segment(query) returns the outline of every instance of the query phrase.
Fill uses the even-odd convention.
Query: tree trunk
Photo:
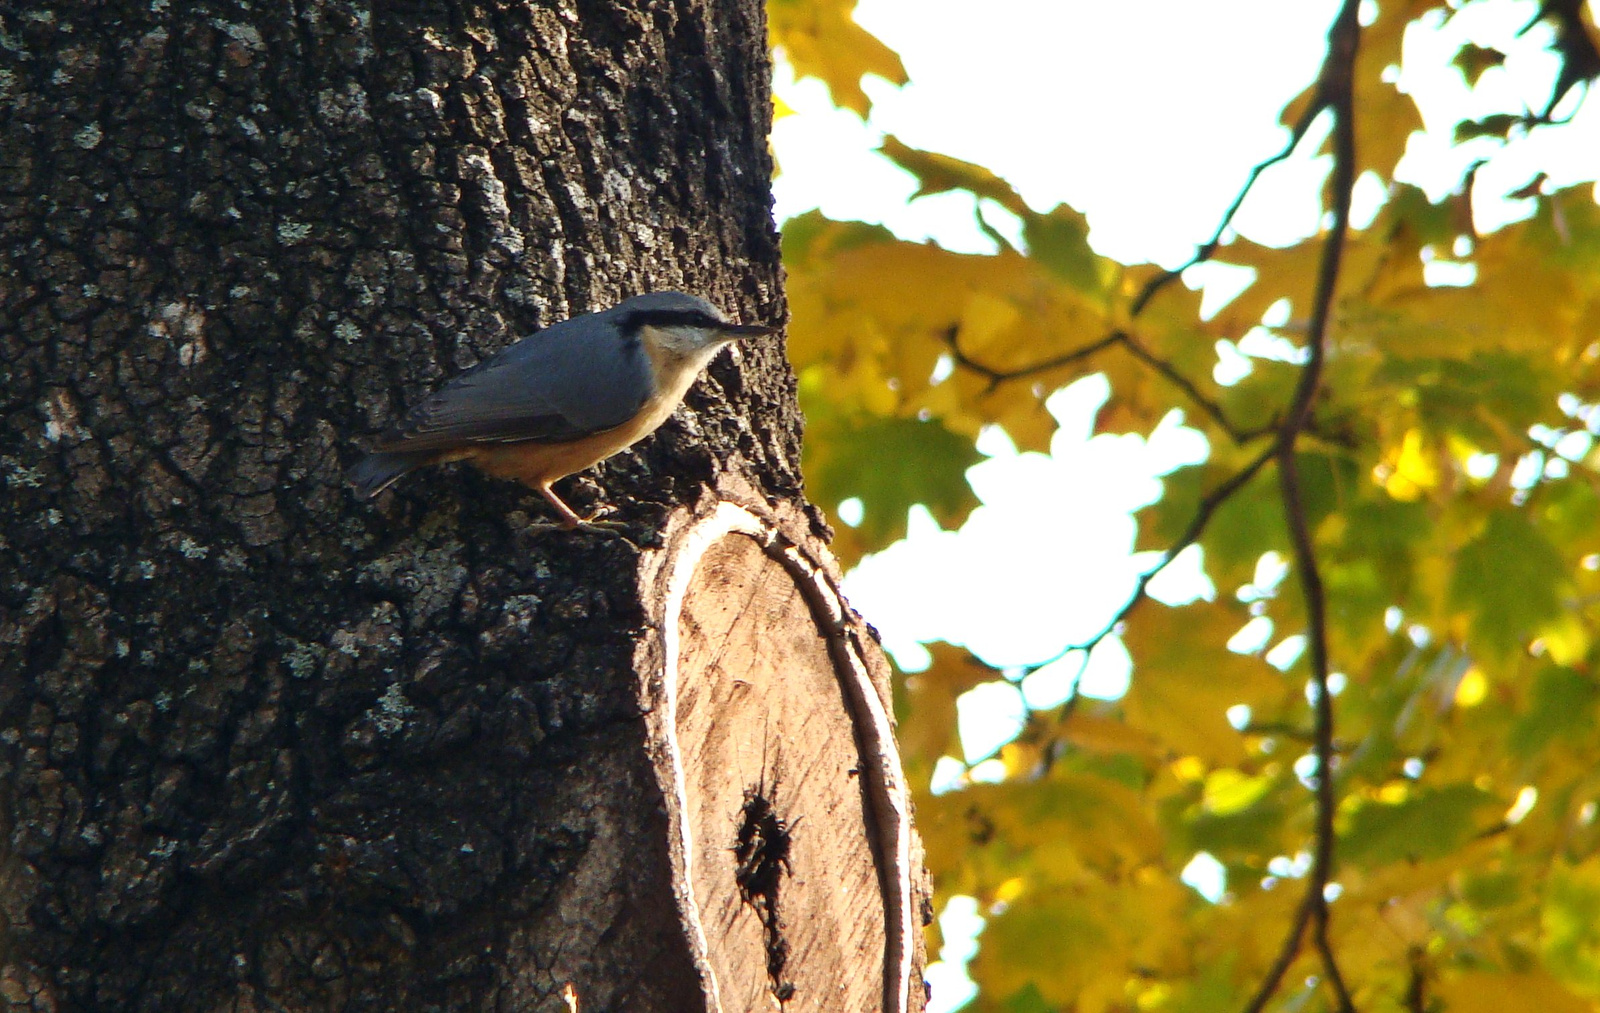
[[[919,1010],[925,892],[889,726],[886,667],[867,630],[841,602],[820,519],[801,500],[794,382],[776,338],[720,359],[658,435],[558,489],[579,510],[606,500],[632,525],[624,534],[539,531],[546,510],[532,491],[454,465],[418,473],[370,505],[353,500],[341,476],[362,441],[441,381],[537,327],[651,289],[695,291],[744,320],[780,320],[785,309],[767,186],[768,70],[762,11],[756,0],[407,3],[0,3],[0,413],[0,1010]]]

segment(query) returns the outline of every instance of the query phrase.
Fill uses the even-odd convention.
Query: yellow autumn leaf
[[[1220,250],[1217,259],[1222,262],[1252,269],[1256,272],[1253,283],[1218,313],[1208,328],[1220,336],[1237,339],[1259,324],[1268,308],[1281,299],[1288,299],[1291,304],[1291,319],[1304,320],[1313,290],[1317,268],[1322,258],[1322,245],[1313,239],[1280,249],[1266,246],[1241,238]]]
[[[1407,432],[1400,446],[1391,452],[1378,473],[1386,491],[1398,501],[1416,501],[1439,486],[1441,472],[1438,463],[1439,449],[1429,445],[1420,431],[1413,429]]]
[[[1572,993],[1547,974],[1539,971],[1523,972],[1462,971],[1444,973],[1433,991],[1449,1013],[1505,1013],[1509,1010],[1536,1010],[1540,1013],[1593,1013],[1595,1004]]]
[[[980,683],[997,679],[998,672],[979,662],[965,650],[940,642],[928,645],[933,661],[925,671],[906,675],[897,682],[896,714],[898,722],[897,737],[904,751],[931,758],[947,755],[959,755],[959,748],[955,738],[957,697]]]
[[[884,155],[917,177],[920,185],[912,198],[960,189],[968,191],[979,197],[993,200],[1018,216],[1029,214],[1030,210],[1013,188],[1000,177],[984,167],[945,155],[912,148],[892,135],[885,137],[881,150]]]
[[[1557,664],[1568,666],[1582,664],[1589,655],[1595,637],[1588,625],[1573,612],[1565,612],[1540,631],[1538,639],[1551,660]]]
[[[1161,739],[1176,751],[1217,763],[1236,763],[1246,755],[1244,737],[1228,723],[1228,709],[1237,705],[1260,705],[1280,701],[1286,689],[1280,676],[1258,658],[1234,654],[1223,646],[1245,620],[1238,611],[1215,604],[1202,603],[1174,609],[1152,604],[1130,618],[1124,640],[1134,661],[1136,676],[1123,703],[1129,724]]]
[[[767,0],[768,25],[773,47],[785,56],[799,77],[814,76],[825,82],[836,103],[866,118],[871,104],[860,84],[862,77],[871,73],[897,85],[906,83],[906,72],[897,54],[854,22],[855,0]]]

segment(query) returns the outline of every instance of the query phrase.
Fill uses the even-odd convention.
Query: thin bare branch
[[[998,251],[1016,253],[1016,249],[1011,242],[990,223],[983,214],[983,208],[981,200],[974,200],[974,212],[977,228],[995,243]]]
[[[1329,909],[1326,894],[1333,872],[1335,835],[1334,730],[1333,698],[1328,686],[1329,666],[1325,592],[1304,506],[1296,453],[1297,443],[1312,415],[1326,359],[1328,328],[1349,228],[1349,214],[1355,178],[1353,71],[1360,30],[1356,0],[1346,0],[1329,34],[1329,54],[1319,81],[1319,96],[1334,113],[1334,163],[1331,182],[1333,222],[1324,243],[1308,332],[1309,355],[1275,445],[1281,496],[1307,619],[1308,663],[1314,688],[1315,844],[1302,910],[1310,917],[1313,942],[1323,964],[1324,976],[1340,1013],[1354,1013],[1355,1008],[1328,938]],[[1291,934],[1292,948],[1297,954],[1306,929],[1302,922]],[[1257,994],[1262,1006],[1276,989],[1277,980]]]
[[[1184,535],[1165,552],[1160,564],[1140,577],[1133,595],[1102,630],[1087,641],[1065,649],[1045,665],[1075,650],[1090,650],[1120,625],[1147,596],[1148,585],[1181,551],[1198,540],[1215,511],[1250,480],[1269,460],[1276,460],[1279,486],[1307,619],[1308,663],[1315,696],[1311,748],[1316,760],[1314,788],[1315,838],[1312,866],[1293,920],[1275,959],[1245,1008],[1245,1013],[1263,1013],[1304,948],[1308,929],[1322,968],[1321,979],[1331,991],[1337,1013],[1357,1013],[1330,939],[1328,890],[1334,869],[1335,753],[1333,698],[1330,689],[1325,591],[1305,511],[1297,458],[1297,443],[1309,430],[1326,360],[1329,325],[1347,237],[1355,172],[1353,72],[1360,31],[1357,0],[1345,0],[1329,32],[1329,49],[1313,97],[1283,152],[1255,168],[1212,240],[1198,251],[1191,265],[1209,257],[1262,171],[1294,150],[1317,115],[1332,110],[1334,165],[1331,179],[1333,222],[1324,241],[1308,332],[1309,356],[1271,446],[1204,499]],[[1184,376],[1120,332],[1072,355],[1080,359],[1118,343],[1169,379],[1199,404],[1208,403]],[[1132,311],[1137,315],[1159,289],[1182,271],[1159,276],[1140,295]],[[1075,684],[1061,714],[1070,715],[1080,695]],[[980,371],[996,384],[1013,376],[996,370]],[[1240,438],[1219,412],[1212,418],[1236,439]],[[1055,758],[1055,749],[1046,752],[1046,769]],[[960,353],[951,332],[952,355]]]
[[[1409,950],[1409,972],[1408,985],[1404,1002],[1404,1007],[1407,1013],[1426,1013],[1427,1007],[1426,985],[1427,981],[1427,969],[1425,961],[1425,952],[1422,948],[1414,946]]]
[[[1120,332],[1121,342],[1134,357],[1145,363],[1177,387],[1206,415],[1238,445],[1243,445],[1272,432],[1274,427],[1244,430],[1239,429],[1226,418],[1219,404],[1201,394],[1190,379],[1170,363],[1147,350],[1131,333]]]
[[[1095,635],[1087,640],[1067,646],[1053,656],[1027,668],[1030,674],[1058,661],[1075,651],[1091,651],[1108,636],[1114,633],[1148,595],[1147,588],[1154,578],[1186,548],[1198,541],[1215,512],[1254,476],[1276,453],[1275,441],[1227,480],[1215,488],[1200,502],[1190,523],[1178,540],[1164,552],[1162,559],[1155,567],[1141,575],[1129,600]],[[1082,669],[1074,678],[1066,697],[1056,710],[1054,724],[1058,727],[1070,719],[1081,699],[1080,689]],[[1062,743],[1058,742],[1045,752],[1040,774],[1047,774],[1060,755]],[[1037,717],[1030,713],[1029,722],[1039,729]]]
[[[1065,647],[1054,656],[1029,667],[1029,671],[1035,671],[1057,661],[1075,651],[1090,651],[1120,626],[1146,597],[1148,586],[1183,550],[1197,542],[1217,510],[1253,477],[1278,451],[1275,443],[1266,448],[1241,469],[1215,488],[1202,499],[1185,531],[1163,554],[1161,561],[1153,568],[1141,574],[1127,603],[1092,638]]]
[[[959,324],[949,328],[945,335],[945,342],[956,365],[987,379],[991,393],[1001,383],[1025,378],[1046,372],[1090,358],[1095,354],[1122,341],[1121,332],[1114,332],[1088,345],[1030,365],[1009,370],[1000,370],[970,358],[959,346]]]
[[[1000,370],[973,359],[959,347],[959,327],[952,327],[945,333],[945,341],[954,364],[988,380],[991,392],[1002,383],[1027,378],[1082,361],[1113,346],[1121,345],[1134,357],[1147,365],[1178,388],[1202,414],[1209,418],[1238,446],[1275,432],[1276,426],[1242,430],[1230,421],[1218,403],[1202,394],[1193,382],[1174,365],[1151,352],[1134,335],[1122,330],[1117,330],[1088,345],[1036,363],[1008,370]]]
[[[1239,728],[1240,734],[1285,738],[1294,741],[1310,743],[1315,739],[1314,732],[1286,722],[1256,722],[1252,721]]]
[[[1328,937],[1328,908],[1325,898],[1313,912],[1312,932],[1316,949],[1321,958],[1325,978],[1335,997],[1339,1013],[1355,1013],[1355,1007]]]
[[[1312,913],[1312,903],[1309,894],[1297,908],[1292,927],[1262,983],[1245,1008],[1245,1013],[1262,1013],[1267,1003],[1277,991],[1285,975],[1300,951],[1301,943]]]
[[[1320,113],[1331,105],[1326,84],[1327,64],[1310,101],[1291,131],[1290,137],[1282,149],[1253,168],[1243,186],[1225,213],[1212,237],[1198,248],[1195,254],[1179,268],[1163,272],[1149,281],[1132,304],[1131,315],[1137,317],[1159,291],[1189,268],[1209,260],[1220,246],[1222,238],[1263,172],[1272,166],[1287,159],[1299,145]]]

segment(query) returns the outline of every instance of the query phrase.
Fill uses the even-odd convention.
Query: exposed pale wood
[[[710,1010],[917,1010],[922,1008],[920,923],[926,920],[926,887],[888,714],[888,673],[879,648],[838,594],[838,573],[824,547],[797,518],[756,505],[737,484],[724,486],[721,500],[709,498],[670,525],[654,578],[660,603],[659,676],[644,688],[647,724],[673,836],[669,844],[680,913]],[[788,843],[763,866],[738,849],[754,825],[764,827],[761,839]]]
[[[732,534],[707,550],[682,606],[677,729],[692,808],[693,890],[703,903],[702,914],[725,1009],[776,1008],[773,991],[785,983],[794,987],[788,1009],[859,1010],[875,1008],[882,1000],[885,910],[870,841],[870,819],[863,796],[851,715],[827,646],[790,574],[748,537]],[[768,936],[753,904],[743,901],[735,881],[735,847],[747,793],[767,799],[790,830],[789,875],[780,876],[776,907],[788,956],[777,983],[768,975]],[[855,972],[841,979],[840,967]]]

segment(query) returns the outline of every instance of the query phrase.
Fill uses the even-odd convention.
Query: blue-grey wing
[[[635,417],[653,391],[650,361],[637,338],[626,338],[590,316],[560,323],[525,339],[451,381],[416,407],[376,445],[379,451],[445,450],[468,444],[530,441],[563,442],[614,428]]]

